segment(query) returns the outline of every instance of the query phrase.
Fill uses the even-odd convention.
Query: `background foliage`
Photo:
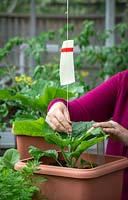
[[[105,0],[71,0],[69,1],[70,9],[70,14],[73,15],[81,15],[97,13],[104,14],[105,10]],[[54,14],[56,15],[65,13],[66,7],[66,0],[42,0],[44,1],[39,0],[35,0],[36,6],[36,10],[37,14],[43,14],[47,15],[48,14]],[[29,13],[30,11],[30,0],[2,0],[1,3],[0,8],[0,12],[7,13]],[[127,10],[126,5],[127,1],[125,0],[116,0],[117,7],[117,11],[118,13],[122,12],[122,8],[125,12],[126,8]]]

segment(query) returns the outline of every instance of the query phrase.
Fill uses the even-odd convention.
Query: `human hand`
[[[128,146],[128,130],[122,126],[118,123],[112,120],[105,122],[100,122],[93,124],[94,129],[95,128],[98,127],[102,127],[104,131],[105,132],[110,135],[110,138],[114,140],[117,140],[122,142],[126,145]]]
[[[53,130],[60,132],[64,132],[68,133],[72,132],[72,128],[69,114],[68,110],[64,103],[60,102],[56,102],[58,103],[53,104],[47,114],[46,118],[46,122],[50,125]]]

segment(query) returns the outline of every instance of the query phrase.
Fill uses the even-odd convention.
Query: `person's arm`
[[[100,122],[100,121],[104,121],[110,119],[113,115],[114,110],[117,99],[116,101],[116,97],[117,98],[120,81],[118,77],[118,75],[115,75],[92,90],[86,94],[81,97],[70,102],[69,101],[68,107],[70,115],[71,121],[80,121],[78,120],[85,121],[90,121],[92,120]]]
[[[54,129],[61,131],[62,129],[66,131],[71,129],[71,125],[70,120],[73,121],[89,121],[93,120],[98,122],[99,121],[108,120],[113,114],[114,109],[117,95],[119,86],[120,75],[118,74],[117,74],[101,84],[97,87],[91,91],[79,98],[71,101],[67,102],[63,99],[56,99],[54,100],[49,104],[47,118],[46,116],[46,120],[53,128],[53,123],[54,125]],[[67,114],[69,110],[68,119],[67,121],[65,116],[64,118],[64,109]],[[61,101],[61,106],[60,104]]]

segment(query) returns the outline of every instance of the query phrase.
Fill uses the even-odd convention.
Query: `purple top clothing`
[[[123,127],[128,128],[128,70],[125,70],[125,71],[118,73],[110,78],[106,81],[105,81],[97,87],[79,98],[68,102],[68,107],[70,115],[71,121],[89,121],[93,120],[97,122],[104,121],[111,119],[117,122],[123,126]],[[128,157],[128,149],[123,143],[115,141],[113,141],[109,139],[106,152],[108,154],[123,156],[124,156]],[[124,180],[123,195],[122,200],[128,200],[128,169],[126,169],[125,172]],[[49,108],[56,102],[60,101],[67,105],[67,104],[66,100],[62,99],[55,99],[49,104]]]

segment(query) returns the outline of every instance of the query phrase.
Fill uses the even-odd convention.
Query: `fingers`
[[[93,127],[97,128],[96,127],[108,128],[112,128],[112,129],[116,128],[117,124],[118,123],[112,120],[105,122],[99,122],[94,124]]]
[[[46,118],[46,122],[53,128],[53,130],[60,132],[65,132],[69,133],[67,132],[72,132],[71,122],[65,118],[65,117],[62,113],[58,111],[55,115],[54,115],[50,113],[49,112]]]
[[[69,111],[68,113],[67,107],[66,110],[65,108],[61,119],[61,123],[65,129],[65,130],[67,133],[71,133],[72,131],[72,124],[70,118]]]
[[[63,123],[62,125],[60,121],[57,121],[59,120],[55,117],[53,117],[52,120],[47,117],[46,120],[46,122],[50,125],[53,130],[60,132],[65,132],[65,127],[63,125]]]
[[[105,122],[99,122],[94,124],[93,126],[94,128],[99,127],[103,128],[103,131],[106,132],[106,133],[111,135],[112,138],[113,136],[116,137],[121,137],[119,136],[120,134],[121,126],[116,122],[112,120]]]
[[[54,129],[52,130],[55,130],[59,132],[64,132],[68,133],[72,132],[72,129],[69,113],[67,108],[63,103],[59,102],[58,103],[54,103],[57,105],[53,105],[47,114],[46,118],[46,122]]]

